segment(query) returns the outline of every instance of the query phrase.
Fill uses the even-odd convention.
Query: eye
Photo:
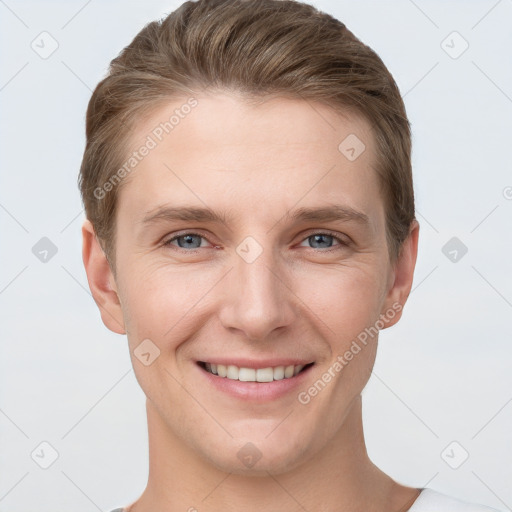
[[[333,247],[332,242],[337,240],[338,246],[346,246],[349,244],[343,240],[339,237],[331,233],[325,232],[320,232],[312,234],[305,238],[303,243],[308,242],[312,244],[314,249],[318,248],[322,249],[329,249]]]
[[[179,248],[187,250],[188,249],[197,249],[202,247],[202,240],[207,240],[204,236],[197,233],[184,233],[175,236],[165,242],[163,246],[176,245],[171,243],[176,241]]]
[[[186,232],[174,236],[162,244],[165,246],[173,246],[186,252],[193,252],[202,247],[207,247],[202,242],[208,242],[205,236],[201,234],[192,232]],[[347,246],[350,244],[332,233],[326,232],[317,232],[319,233],[314,233],[305,238],[302,243],[308,242],[312,245],[311,249],[325,249],[320,252],[328,252],[331,250],[336,250],[336,246],[343,247]],[[337,244],[332,245],[335,240]]]

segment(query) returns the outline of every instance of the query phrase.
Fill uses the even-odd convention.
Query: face
[[[102,319],[110,329],[127,334],[135,374],[148,399],[148,407],[172,437],[215,466],[229,472],[280,472],[300,464],[324,449],[342,432],[344,422],[370,376],[377,348],[376,328],[395,324],[410,288],[415,254],[401,266],[389,263],[383,202],[375,169],[375,140],[367,122],[354,115],[341,116],[324,105],[275,97],[255,107],[232,94],[197,95],[197,105],[158,141],[153,131],[187,100],[171,102],[138,125],[133,141],[134,150],[144,144],[149,134],[157,142],[127,178],[119,192],[116,225],[116,278],[108,278],[118,300],[103,297]],[[350,135],[355,152],[341,144]],[[261,458],[252,468],[250,459]]]

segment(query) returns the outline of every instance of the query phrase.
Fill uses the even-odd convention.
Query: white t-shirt
[[[425,488],[420,494],[411,507],[407,512],[500,512],[495,509],[485,506],[464,501],[462,501],[438,492],[431,489]]]
[[[425,488],[420,494],[411,507],[407,512],[499,512],[498,510],[482,505],[462,501],[438,492],[431,489]],[[110,511],[112,512],[124,512],[125,508],[120,508]]]

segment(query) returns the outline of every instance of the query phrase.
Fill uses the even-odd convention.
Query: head
[[[187,2],[163,20],[146,25],[112,63],[108,74],[97,86],[87,108],[87,143],[80,173],[80,186],[87,217],[83,227],[84,259],[90,286],[106,327],[127,337],[136,376],[148,399],[148,409],[164,428],[200,457],[229,472],[282,471],[320,453],[337,434],[366,383],[373,367],[379,330],[397,323],[410,291],[417,250],[418,226],[414,216],[410,129],[402,99],[393,78],[377,54],[357,39],[342,23],[308,5],[286,0]],[[244,367],[259,361],[274,366],[305,365],[292,384],[280,378],[283,390],[272,399],[263,394],[243,398],[212,383],[211,365],[228,360]],[[262,456],[257,465],[249,467],[237,453],[250,441]]]

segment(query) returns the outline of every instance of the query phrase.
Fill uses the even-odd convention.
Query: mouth
[[[217,364],[209,362],[198,361],[197,364],[205,371],[213,375],[218,377],[241,382],[267,383],[278,381],[291,379],[307,371],[314,363],[272,366],[268,366],[259,368],[252,368],[227,364]]]

